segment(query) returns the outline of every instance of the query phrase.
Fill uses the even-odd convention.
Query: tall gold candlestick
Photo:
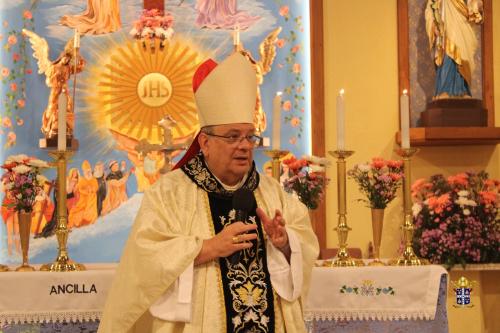
[[[272,150],[264,150],[264,153],[268,156],[272,158],[272,176],[279,182],[280,182],[281,170],[281,163],[280,159],[287,155],[290,151],[282,150],[270,149]]]
[[[404,221],[402,227],[403,240],[405,248],[399,258],[391,260],[389,264],[396,266],[416,266],[429,264],[427,260],[419,258],[414,252],[412,245],[414,232],[414,226],[412,220],[412,211],[411,188],[411,157],[417,153],[419,149],[413,148],[403,148],[396,150],[396,153],[403,158],[404,175],[403,182],[403,195]]]
[[[66,179],[66,172],[67,158],[73,153],[70,151],[58,151],[60,150],[48,153],[55,159],[57,166],[57,220],[56,235],[58,242],[58,255],[54,262],[42,265],[40,270],[45,271],[63,272],[70,271],[78,271],[85,270],[85,266],[81,264],[76,263],[69,259],[67,248],[67,243],[68,233],[67,224],[68,218],[67,214]]]
[[[329,154],[337,158],[337,180],[338,202],[338,226],[333,230],[337,231],[339,245],[339,249],[336,258],[333,259],[331,263],[331,267],[341,267],[362,266],[365,264],[360,260],[351,258],[347,250],[347,238],[348,234],[352,229],[347,225],[346,196],[346,159],[350,156],[354,154],[354,151],[338,150],[334,151],[330,151]]]

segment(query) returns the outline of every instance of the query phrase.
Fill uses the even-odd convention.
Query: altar
[[[447,273],[441,266],[432,265],[416,267],[380,267],[338,268],[314,267],[309,295],[305,305],[305,322],[309,332],[393,332],[448,332],[448,324],[446,307]],[[0,292],[3,296],[0,300],[0,329],[2,333],[41,332],[54,332],[81,333],[96,332],[105,300],[115,272],[116,264],[89,264],[86,271],[61,273],[47,272],[20,273],[12,272],[0,274]]]

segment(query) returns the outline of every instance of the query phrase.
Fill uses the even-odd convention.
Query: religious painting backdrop
[[[0,51],[1,91],[0,127],[1,163],[12,154],[24,154],[50,161],[46,149],[39,148],[43,115],[48,103],[50,88],[45,84],[47,72],[38,74],[40,67],[40,45],[22,35],[23,28],[46,40],[48,47],[48,60],[56,63],[67,42],[74,37],[74,27],[82,32],[80,52],[85,61],[82,72],[68,80],[70,96],[76,81],[74,134],[80,145],[69,161],[67,176],[68,225],[71,229],[68,245],[72,259],[81,262],[117,262],[145,190],[155,182],[168,161],[163,153],[154,149],[162,144],[187,145],[199,129],[190,78],[199,63],[210,57],[219,62],[233,50],[234,30],[240,31],[239,39],[259,74],[260,107],[256,108],[255,120],[264,137],[271,138],[273,101],[278,91],[283,92],[279,106],[281,113],[281,147],[298,156],[310,153],[310,107],[309,0],[249,1],[219,1],[223,6],[213,8],[207,0],[186,0],[164,1],[164,12],[144,9],[142,0],[89,0],[67,1],[12,0],[0,2]],[[57,243],[49,222],[54,219],[54,188],[55,170],[49,170],[46,197],[37,202],[32,221],[32,238],[30,244],[30,261],[34,263],[50,262],[56,257]],[[0,263],[18,263],[21,259],[15,212],[3,206],[0,228]],[[258,147],[255,158],[260,171],[264,171],[268,159]],[[173,153],[174,163],[182,154],[182,150]],[[162,128],[172,126],[171,135]],[[2,201],[6,195],[2,187]]]

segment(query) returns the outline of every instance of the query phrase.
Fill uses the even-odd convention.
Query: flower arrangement
[[[316,209],[321,201],[324,195],[326,185],[329,183],[329,179],[324,175],[325,167],[331,163],[325,158],[321,158],[314,156],[305,156],[299,160],[294,157],[284,160],[283,165],[288,168],[287,178],[285,180],[283,184],[286,191],[290,193],[295,193],[298,197],[300,201],[306,205],[308,209]]]
[[[360,190],[366,197],[365,199],[358,199],[367,203],[370,208],[383,209],[396,197],[396,192],[401,183],[403,176],[403,162],[399,160],[385,160],[379,157],[372,158],[371,163],[357,164],[352,169],[347,172],[349,178],[354,179]]]
[[[419,179],[412,186],[412,195],[414,199],[413,212],[413,218],[415,227],[414,248],[422,257],[428,258],[431,262],[443,264],[450,267],[456,264],[477,263],[500,262],[500,181],[487,178],[488,174],[483,171],[478,173],[465,172],[446,178],[442,175],[433,175],[429,180]]]
[[[132,36],[137,39],[149,39],[158,38],[162,40],[168,40],[172,37],[174,32],[173,28],[174,18],[172,14],[168,12],[164,13],[158,9],[152,9],[150,10],[144,10],[142,14],[138,20],[133,23],[133,27],[129,33]]]
[[[6,170],[1,179],[5,189],[7,200],[4,200],[4,205],[17,211],[31,212],[38,195],[43,191],[43,185],[46,179],[40,174],[41,170],[50,166],[44,161],[21,154],[17,155],[9,156],[5,162],[1,167]]]

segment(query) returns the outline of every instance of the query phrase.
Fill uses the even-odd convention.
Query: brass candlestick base
[[[403,241],[405,245],[405,249],[399,258],[391,260],[388,264],[396,266],[416,266],[429,264],[428,260],[419,258],[414,252],[412,245],[413,244],[414,226],[412,220],[412,211],[411,188],[411,157],[417,153],[419,149],[413,148],[396,149],[396,153],[403,158],[404,173],[403,184],[404,203],[403,201],[404,209],[404,222],[402,226],[403,236]]]
[[[346,212],[346,159],[355,153],[353,151],[337,150],[335,151],[330,151],[329,154],[337,158],[337,178],[338,200],[338,226],[333,230],[337,231],[339,243],[339,250],[336,256],[332,261],[330,265],[332,267],[341,267],[364,266],[364,264],[362,260],[351,258],[347,250],[347,238],[348,234],[352,229],[347,225]]]
[[[280,181],[281,171],[280,169],[281,163],[280,159],[287,155],[290,151],[282,150],[270,149],[272,150],[264,150],[263,152],[268,156],[272,158],[272,175],[279,183]]]
[[[56,235],[58,242],[58,255],[54,262],[42,265],[40,269],[42,271],[64,272],[69,271],[78,271],[85,270],[84,265],[76,263],[69,259],[67,248],[68,229],[67,228],[67,209],[66,186],[66,170],[67,158],[72,155],[72,151],[54,151],[49,153],[55,160],[57,167],[57,220]]]
[[[0,265],[0,272],[5,272],[9,271],[9,270],[8,266],[1,264]]]

